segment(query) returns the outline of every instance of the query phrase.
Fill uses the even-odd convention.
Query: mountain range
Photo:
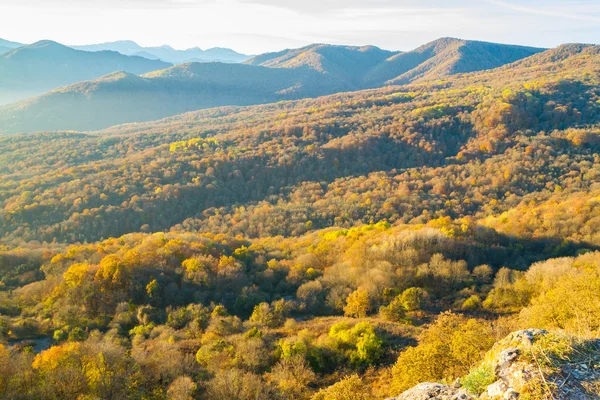
[[[141,57],[126,56],[113,51],[104,51],[95,53],[76,50],[52,41],[41,41],[36,43],[15,48],[5,53],[0,56],[0,104],[23,99],[43,93],[47,91],[85,80],[94,79],[113,72],[121,70],[136,74],[140,74],[169,67],[171,64],[155,60],[151,60]]]
[[[334,93],[442,78],[450,75],[487,69],[507,64],[543,51],[544,49],[443,38],[412,51],[404,53],[386,51],[372,46],[358,47],[317,44],[302,48],[257,56],[242,64],[206,63],[187,63],[136,77],[133,71],[115,73],[96,79],[71,85],[22,102],[0,107],[0,133],[45,130],[95,130],[121,123],[152,120],[198,109],[228,105],[249,105],[320,96]]]
[[[247,63],[275,68],[312,69],[336,79],[340,79],[350,86],[361,88],[377,87],[388,84],[402,84],[456,74],[495,68],[544,51],[540,48],[500,44],[451,38],[441,38],[408,52],[396,52],[386,51],[373,46],[357,47],[324,45],[318,44],[276,53],[269,53],[252,58]]]
[[[497,216],[523,202],[531,210],[533,198],[538,212],[526,215],[521,207],[512,212],[519,216],[506,226],[503,218],[479,222],[512,233],[533,228],[537,238],[552,234],[545,223],[528,229],[527,222],[554,220],[556,205],[544,203],[550,198],[560,199],[566,209],[573,204],[567,199],[578,190],[596,190],[600,171],[596,155],[600,145],[600,102],[597,87],[600,74],[600,46],[565,45],[495,69],[408,84],[263,105],[215,108],[187,113],[156,121],[122,125],[91,133],[66,132],[0,136],[0,227],[0,238],[23,240],[93,241],[137,231],[146,224],[150,231],[176,230],[266,236],[293,236],[311,229],[375,220],[418,224],[441,215],[455,218]],[[279,89],[269,78],[275,71],[286,81],[295,69],[227,64],[227,71],[219,64],[188,64],[186,70],[179,66],[141,76],[120,73],[78,85],[78,98],[72,88],[52,95],[68,104],[79,102],[87,106],[76,109],[98,126],[120,109],[143,113],[152,106],[181,107],[194,96],[185,93],[191,81],[195,88],[221,92],[225,103],[236,95],[225,88],[214,89],[205,79],[207,66],[230,77],[235,90],[253,78],[270,86],[244,87],[247,93],[261,89],[253,100]],[[592,207],[584,209],[577,224],[586,225],[595,219],[597,195],[585,195]],[[60,116],[42,98],[36,110],[50,126]],[[582,229],[573,241],[600,243],[596,229]],[[113,86],[128,87],[132,97],[111,93]],[[561,237],[570,237],[576,225],[561,227]],[[134,110],[124,108],[133,101],[141,102]],[[101,101],[115,101],[114,107],[107,108]],[[195,101],[207,101],[201,93]]]
[[[87,51],[115,51],[125,55],[139,56],[151,59],[157,59],[175,64],[190,62],[212,62],[239,63],[248,60],[251,56],[238,53],[233,50],[225,48],[212,48],[205,50],[196,47],[183,50],[177,50],[167,45],[155,47],[143,47],[132,41],[118,41],[99,44],[76,46],[71,46],[76,49]]]

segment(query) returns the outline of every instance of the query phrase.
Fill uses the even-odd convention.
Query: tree
[[[308,386],[317,380],[317,377],[308,364],[304,357],[297,355],[295,356],[282,358],[275,366],[270,374],[268,374],[268,380],[274,383],[277,387],[284,395],[287,399],[295,399],[304,398],[310,390]]]
[[[250,322],[255,323],[269,327],[274,328],[281,326],[285,321],[285,319],[289,312],[289,306],[284,299],[276,301],[273,305],[271,305],[265,302],[258,304],[255,308],[249,320]]]
[[[226,370],[217,375],[206,384],[206,391],[203,398],[207,400],[229,400],[233,399],[240,400],[276,399],[275,390],[262,380],[260,376],[234,368]]]
[[[560,279],[554,288],[542,293],[533,299],[530,306],[523,309],[519,316],[522,324],[531,324],[542,329],[565,330],[584,336],[594,336],[600,329],[600,303],[597,298],[600,291],[600,273],[598,269],[588,266],[588,270],[575,275],[569,274]]]
[[[422,310],[425,305],[428,298],[428,293],[424,289],[420,288],[413,287],[405,290],[401,295],[401,303],[407,311],[418,311]]]
[[[371,308],[370,298],[368,292],[364,289],[359,288],[353,292],[347,297],[346,302],[346,306],[344,307],[344,311],[345,315],[358,318],[362,318],[366,317]]]
[[[42,389],[45,394],[46,398],[76,398],[79,394],[88,392],[88,383],[84,374],[83,361],[81,346],[80,342],[70,342],[62,345],[52,347],[38,354],[34,359],[32,365],[33,369],[37,371],[41,378]]]
[[[476,295],[473,295],[466,299],[461,306],[462,311],[474,311],[480,308],[481,308],[482,304],[480,297]]]
[[[493,274],[493,269],[489,265],[483,264],[485,265],[480,265],[474,268],[473,271],[473,275],[479,282],[484,283],[489,283]]]
[[[188,376],[179,376],[172,382],[167,391],[167,400],[193,400],[194,396],[197,386],[192,379]]]

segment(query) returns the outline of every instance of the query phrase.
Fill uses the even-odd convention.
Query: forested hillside
[[[600,113],[597,89],[599,48],[571,46],[551,51],[503,69],[439,81],[258,107],[216,109],[192,113],[152,123],[122,126],[92,134],[60,133],[2,137],[2,240],[91,241],[141,230],[162,231],[172,227],[252,236],[301,234],[307,230],[384,220],[411,223],[447,216],[452,218],[479,217],[505,212],[522,202],[544,201],[562,191],[591,190],[598,177],[598,120]],[[177,79],[180,69],[174,68],[169,78]],[[563,58],[561,69],[556,68],[557,57]]]
[[[313,69],[335,78],[343,80],[353,85],[356,89],[368,87],[378,87],[387,84],[404,84],[420,80],[431,80],[455,74],[492,69],[530,56],[545,50],[537,48],[464,40],[452,38],[441,38],[408,52],[390,52],[372,46],[358,47],[324,45],[320,44],[274,53],[267,53],[251,59],[246,63],[278,68],[299,69]]]
[[[190,63],[140,76],[116,72],[95,80],[74,84],[22,102],[0,107],[0,133],[64,130],[97,130],[121,123],[153,120],[189,111],[225,105],[248,105],[314,97],[335,93],[398,84],[404,84],[424,79],[436,79],[455,74],[492,68],[510,63],[541,51],[533,48],[449,39],[441,39],[411,52],[398,54],[371,46],[362,47],[319,45],[257,56],[243,65],[230,65],[219,63]]]
[[[427,79],[428,74],[409,84],[264,105],[205,109],[151,122],[121,125],[95,132],[51,132],[0,136],[0,396],[11,399],[84,399],[329,400],[413,399],[429,391],[475,399],[489,394],[520,399],[599,398],[600,362],[598,355],[600,327],[600,46],[568,44],[496,69]],[[193,64],[144,76],[114,75],[105,84],[127,81],[131,88],[192,80],[205,86],[207,75]],[[272,58],[280,74],[318,73],[312,68],[284,66],[292,61],[284,53]],[[269,67],[236,65],[229,71],[266,71]],[[94,83],[83,83],[80,92],[93,98]],[[274,90],[279,83],[264,81],[264,90]],[[460,67],[442,62],[434,63],[444,70]]]

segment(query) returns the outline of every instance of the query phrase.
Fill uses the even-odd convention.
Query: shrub
[[[461,385],[475,395],[479,395],[485,391],[486,391],[488,385],[494,383],[496,379],[493,367],[489,364],[485,363],[478,367],[471,370],[469,374],[461,380]]]
[[[322,389],[311,398],[311,400],[370,400],[372,397],[369,392],[368,387],[364,385],[361,379],[356,375],[352,375],[345,378],[331,386],[325,389]]]
[[[406,321],[406,311],[402,303],[401,296],[397,296],[388,306],[384,306],[380,307],[380,313],[383,318],[389,321],[393,322],[397,322]]]
[[[429,381],[452,380],[467,374],[472,365],[480,361],[486,351],[490,349],[494,343],[491,327],[487,323],[448,312],[440,315],[437,320],[426,329],[421,335],[418,346],[410,348],[401,353],[392,370],[392,387],[395,392],[399,393],[421,382]]]
[[[339,323],[332,326],[329,333],[329,337],[336,340],[338,346],[345,354],[352,364],[356,367],[373,364],[380,358],[383,353],[383,342],[377,335],[374,330],[373,326],[366,322],[356,324],[352,329],[346,323]]]
[[[465,300],[460,308],[464,311],[473,311],[478,309],[481,308],[481,301],[480,297],[476,295],[472,295],[472,296]]]

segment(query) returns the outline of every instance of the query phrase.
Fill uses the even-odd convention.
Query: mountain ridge
[[[321,87],[326,83],[322,76],[313,72],[276,69],[240,64],[200,63],[187,63],[139,76],[131,73],[117,72],[89,81],[79,82],[28,100],[0,107],[0,125],[10,129],[11,124],[16,129],[52,130],[59,129],[66,124],[76,130],[86,130],[91,126],[107,127],[125,122],[146,121],[166,117],[188,111],[219,106],[260,104],[305,97],[312,97],[321,94]],[[13,117],[27,113],[27,109],[34,110],[35,116],[18,118],[1,118],[14,112]],[[346,88],[339,87],[340,91]]]
[[[14,49],[20,47],[25,46],[25,44],[7,40],[0,38],[0,46]]]
[[[423,46],[412,52],[400,53],[380,49],[374,46],[339,46],[320,44],[258,56],[243,64],[200,63],[187,63],[150,73],[142,78],[153,81],[138,81],[138,85],[124,84],[121,88],[113,82],[110,90],[102,90],[102,80],[89,83],[82,83],[46,94],[38,101],[7,106],[0,109],[0,121],[6,121],[3,132],[29,131],[44,129],[65,129],[96,130],[120,123],[153,120],[206,107],[259,104],[346,92],[429,79],[439,79],[455,74],[500,64],[535,54],[542,49],[467,41],[449,38],[443,38]],[[114,110],[120,118],[108,118],[101,124],[91,115],[95,103],[100,114],[107,115]],[[480,62],[481,54],[490,54],[490,48],[496,50],[499,55],[487,63]],[[87,123],[82,120],[69,122],[69,115],[82,115],[83,109],[90,110],[83,113],[91,117]],[[119,110],[115,110],[108,98],[102,100],[102,96],[117,96],[120,91]],[[75,101],[82,85],[88,88],[82,104]],[[158,103],[161,96],[170,101],[167,107]],[[69,90],[73,91],[71,103],[64,101]],[[190,79],[188,88],[182,86],[181,79]],[[64,117],[52,118],[49,109]],[[141,93],[153,97],[153,101],[141,97]],[[134,88],[141,91],[136,101]],[[146,108],[140,112],[138,104],[145,104]],[[33,107],[28,118],[27,104]],[[41,103],[47,104],[45,109],[38,109]],[[94,96],[91,88],[98,91]]]
[[[76,49],[84,51],[94,52],[106,50],[116,51],[124,55],[136,55],[145,54],[148,59],[156,58],[174,64],[184,63],[192,61],[201,62],[221,62],[238,63],[243,62],[252,57],[227,48],[214,47],[204,50],[198,47],[194,47],[182,50],[175,49],[168,45],[144,47],[131,40],[120,40],[122,41],[109,42],[97,44],[70,46]]]
[[[61,87],[81,81],[93,79],[117,70],[124,70],[138,74],[165,68],[172,65],[161,61],[154,61],[139,57],[124,56],[116,52],[108,51],[93,53],[76,50],[53,41],[43,40],[30,45],[19,47],[0,55],[0,91],[4,93],[0,98],[0,103],[14,101],[33,96]]]

